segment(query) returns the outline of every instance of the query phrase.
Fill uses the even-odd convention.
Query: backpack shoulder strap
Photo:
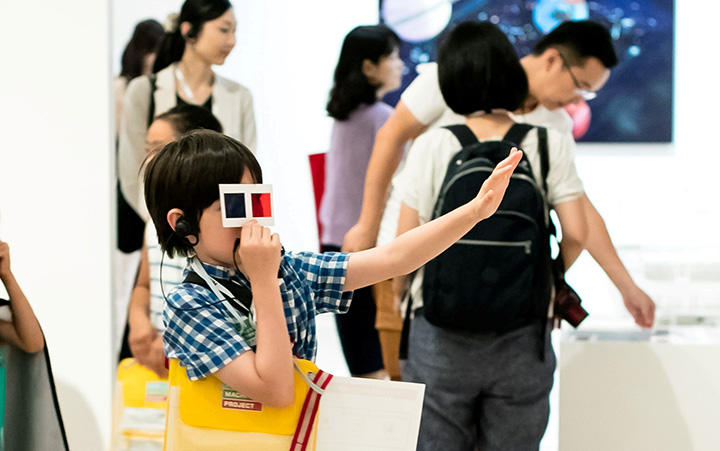
[[[514,144],[519,147],[527,134],[534,126],[529,124],[519,123],[514,123],[503,138],[503,140],[508,141]]]
[[[513,143],[519,147],[527,134],[532,128],[537,128],[538,138],[538,152],[540,159],[540,166],[544,192],[547,193],[548,189],[547,182],[547,178],[549,171],[549,156],[548,145],[547,128],[543,127],[536,127],[529,124],[515,123],[508,131],[503,139]]]
[[[548,188],[547,183],[547,179],[549,171],[549,155],[548,144],[547,129],[544,127],[537,127],[538,139],[538,151],[540,158],[541,173],[542,177],[543,187],[547,196]]]
[[[252,301],[252,292],[247,288],[229,280],[221,279],[216,279],[219,283],[229,290],[233,294],[233,299],[230,300],[231,304],[240,303],[246,310],[250,308]],[[193,271],[189,271],[182,283],[189,283],[201,286],[207,289],[210,289],[206,281],[201,278],[198,274]]]
[[[471,130],[464,124],[456,124],[442,127],[450,131],[458,140],[463,148],[469,146],[478,142],[477,138]]]
[[[152,123],[154,119],[155,113],[155,106],[154,93],[156,90],[156,80],[157,76],[154,73],[148,76],[150,84],[149,105],[148,117],[147,121],[148,129]]]

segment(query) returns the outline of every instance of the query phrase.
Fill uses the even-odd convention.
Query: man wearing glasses
[[[594,98],[609,78],[611,68],[618,63],[608,30],[593,21],[564,22],[536,43],[533,53],[519,59],[528,77],[529,94],[522,108],[511,115],[515,121],[552,128],[564,133],[572,134],[572,121],[563,107],[573,103]],[[397,196],[388,193],[392,177],[401,162],[405,144],[431,127],[463,122],[463,118],[454,114],[445,103],[438,84],[437,64],[432,63],[418,66],[419,74],[403,93],[395,110],[378,132],[366,176],[362,211],[358,222],[345,236],[343,251],[359,251],[389,240],[395,233],[400,202]],[[617,255],[603,220],[586,195],[582,195],[575,204],[573,212],[565,212],[575,217],[573,235],[582,242],[577,254],[565,262],[569,267],[584,247],[603,269],[621,293],[625,306],[639,326],[649,328],[653,326],[655,305],[651,299],[636,285]],[[380,307],[377,315],[386,314]]]

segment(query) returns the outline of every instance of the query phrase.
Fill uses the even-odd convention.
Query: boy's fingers
[[[257,224],[257,220],[252,220],[247,222],[242,226],[241,237],[241,244],[248,241],[253,238],[255,228]]]
[[[510,152],[508,156],[500,162],[497,166],[498,168],[503,167],[507,165],[510,166],[514,166],[518,164],[522,157],[522,151],[518,150],[517,148],[513,147]]]

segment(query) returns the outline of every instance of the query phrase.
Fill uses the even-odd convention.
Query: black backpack
[[[424,316],[435,326],[478,332],[502,332],[512,330],[546,318],[551,295],[550,222],[544,194],[547,190],[545,181],[549,166],[546,129],[538,127],[538,150],[541,162],[543,189],[537,186],[528,160],[525,154],[514,172],[504,197],[496,213],[478,224],[458,241],[424,266],[423,291]],[[466,125],[456,125],[445,127],[455,135],[463,147],[451,159],[433,211],[433,219],[441,216],[473,199],[498,162],[505,158],[513,146],[520,148],[519,144],[534,126],[515,123],[501,141],[480,142]]]

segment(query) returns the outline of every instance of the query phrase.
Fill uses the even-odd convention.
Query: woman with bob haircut
[[[452,327],[440,327],[428,322],[423,307],[423,269],[419,269],[409,288],[413,311],[409,334],[408,359],[403,369],[403,380],[427,384],[417,450],[521,450],[537,449],[546,427],[549,413],[549,394],[552,386],[555,357],[550,341],[546,312],[526,304],[512,312],[511,324],[492,324],[491,330],[470,331]],[[447,105],[457,114],[465,117],[465,124],[480,142],[502,140],[514,124],[510,113],[520,108],[528,93],[528,80],[512,45],[498,27],[488,22],[468,22],[457,25],[439,50],[438,69],[440,88]],[[450,162],[463,146],[448,128],[441,127],[430,130],[416,139],[409,152],[406,164],[396,183],[402,202],[397,232],[398,236],[430,220]],[[584,224],[582,204],[583,187],[574,167],[574,142],[571,136],[547,128],[547,143],[549,158],[546,199],[557,212],[563,232],[562,253],[570,252],[582,242],[577,238]],[[543,187],[539,150],[539,130],[533,127],[518,143],[524,154],[521,164],[530,165],[536,186]],[[537,285],[528,285],[517,296],[536,300]],[[480,266],[476,274],[486,285],[503,279],[497,274],[485,277]],[[396,291],[405,286],[405,280],[395,280]],[[440,286],[455,283],[449,280],[435,280]],[[457,302],[484,302],[481,298]],[[451,303],[454,299],[446,297],[442,300]]]
[[[334,119],[326,166],[326,187],[320,211],[322,227],[321,248],[323,252],[339,251],[345,234],[359,218],[365,174],[377,131],[392,113],[392,108],[381,100],[384,95],[400,87],[404,65],[398,55],[399,36],[385,25],[357,26],[345,37],[334,75],[334,81],[327,105],[327,112]],[[374,286],[361,288],[354,293],[352,306],[347,314],[335,316],[343,351],[351,374],[357,376],[385,378],[384,367],[395,378],[399,378],[399,369],[389,368],[383,361],[386,349],[380,346],[400,333],[389,326],[384,311],[392,308],[392,297],[388,282]],[[385,285],[387,295],[377,293]],[[386,348],[397,349],[397,344]],[[396,362],[395,357],[388,362]]]
[[[213,113],[221,123],[226,134],[240,141],[253,151],[256,145],[256,132],[251,93],[246,87],[213,73],[212,66],[223,64],[235,45],[236,21],[231,3],[227,0],[185,0],[175,23],[170,24],[158,51],[154,66],[155,77],[139,77],[128,86],[125,98],[124,112],[120,136],[118,164],[121,189],[128,202],[144,220],[148,219],[140,189],[139,170],[145,156],[144,141],[149,125],[154,117],[179,104],[190,104],[202,106]]]

